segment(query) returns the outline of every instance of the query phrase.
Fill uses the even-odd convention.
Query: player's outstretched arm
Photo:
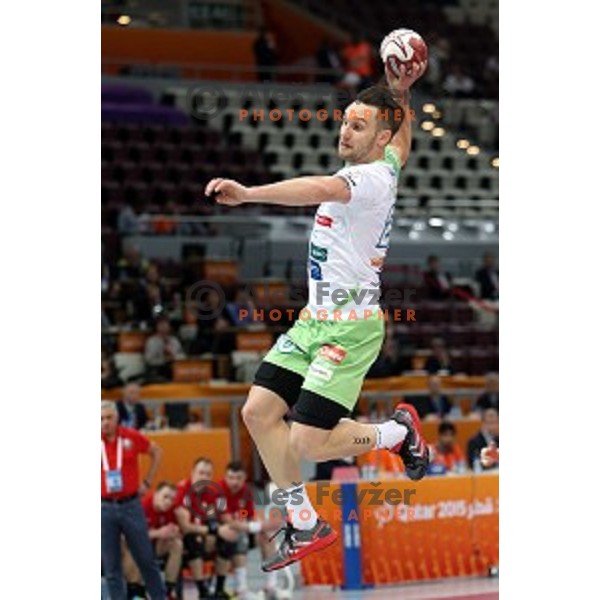
[[[399,129],[390,142],[389,146],[395,151],[401,162],[403,167],[407,161],[410,151],[412,138],[409,99],[409,88],[421,75],[426,67],[426,62],[421,62],[414,65],[410,75],[407,74],[405,65],[400,65],[401,76],[398,78],[393,75],[386,66],[385,70],[388,86],[394,91],[396,99],[404,110],[404,119]]]
[[[350,191],[347,184],[342,178],[334,176],[307,176],[267,185],[248,187],[244,186],[234,180],[218,178],[211,180],[207,185],[205,191],[206,196],[215,196],[217,203],[234,206],[245,203],[255,203],[274,204],[290,206],[305,206],[316,205],[328,201],[345,203],[350,200]]]

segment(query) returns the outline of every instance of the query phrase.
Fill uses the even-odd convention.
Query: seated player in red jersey
[[[156,556],[159,561],[164,561],[165,582],[169,599],[177,599],[176,590],[182,562],[183,548],[182,536],[174,512],[174,504],[176,493],[176,485],[164,481],[159,483],[154,493],[147,494],[142,500],[142,505],[149,530],[149,536],[153,544]],[[133,597],[144,597],[141,575],[127,550],[124,558],[124,569],[128,585],[128,596]]]
[[[201,457],[195,461],[189,478],[178,483],[174,511],[177,522],[183,535],[184,561],[188,564],[197,587],[200,599],[209,597],[209,585],[204,576],[203,561],[212,557],[216,548],[216,588],[214,598],[229,598],[223,589],[229,566],[234,551],[238,533],[227,524],[219,524],[215,504],[218,493],[216,492],[217,486],[213,481],[213,463],[209,458]]]
[[[239,533],[232,559],[236,582],[235,596],[241,600],[252,596],[248,589],[247,576],[247,553],[255,544],[255,538],[261,550],[263,559],[273,553],[272,544],[269,540],[269,534],[282,527],[282,521],[272,520],[261,521],[256,519],[254,500],[251,487],[247,482],[247,475],[243,464],[239,461],[232,461],[227,466],[224,478],[217,484],[223,494],[217,501],[218,512],[220,521],[229,525]],[[277,586],[277,574],[269,571],[264,591],[267,598],[277,598],[279,590]]]

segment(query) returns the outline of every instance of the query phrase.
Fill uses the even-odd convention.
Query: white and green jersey
[[[377,314],[380,283],[379,277],[387,251],[395,206],[400,163],[394,151],[387,147],[384,159],[373,163],[345,166],[334,175],[344,178],[349,186],[351,197],[349,203],[325,202],[318,207],[310,239],[308,268],[309,284],[309,301],[307,306],[312,318],[335,320],[334,311],[342,311],[336,314],[345,320],[353,309],[359,319],[363,320],[365,309]]]

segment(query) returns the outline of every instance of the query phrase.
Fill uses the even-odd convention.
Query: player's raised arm
[[[426,67],[426,62],[415,63],[409,76],[405,64],[399,67],[401,74],[399,78],[394,76],[386,65],[385,69],[388,86],[394,91],[394,95],[404,112],[404,117],[401,125],[398,131],[392,139],[389,145],[397,154],[403,167],[407,161],[411,147],[411,124],[409,99],[410,95],[409,88],[422,74]]]
[[[307,176],[267,185],[248,187],[244,186],[234,180],[218,178],[211,180],[206,187],[205,192],[206,196],[215,196],[217,203],[234,206],[245,203],[255,203],[274,204],[290,206],[304,206],[317,205],[327,201],[346,203],[350,200],[350,190],[343,179],[333,176]]]

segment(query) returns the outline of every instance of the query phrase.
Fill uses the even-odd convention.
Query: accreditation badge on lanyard
[[[121,492],[123,488],[122,471],[122,455],[123,451],[122,444],[122,438],[118,436],[117,443],[117,459],[116,468],[111,470],[109,464],[106,449],[106,445],[104,441],[102,441],[102,466],[105,478],[106,489],[110,493],[117,493]]]

